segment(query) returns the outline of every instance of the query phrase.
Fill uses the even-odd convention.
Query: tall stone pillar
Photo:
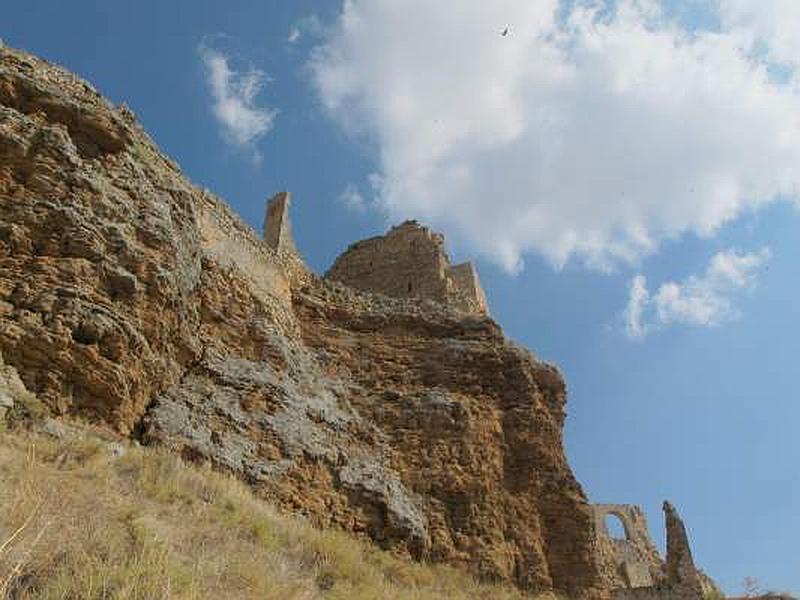
[[[296,254],[296,248],[292,235],[289,214],[289,208],[291,200],[291,193],[284,191],[277,194],[267,201],[265,213],[264,230],[264,240],[272,249],[281,254]]]
[[[670,588],[679,589],[689,597],[703,598],[702,582],[694,563],[685,526],[674,507],[666,500],[663,505],[665,516],[667,544],[667,583]]]

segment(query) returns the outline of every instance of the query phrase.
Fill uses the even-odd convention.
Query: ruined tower
[[[351,245],[335,262],[326,275],[327,279],[335,280],[357,289],[399,298],[415,298],[435,301],[467,313],[486,314],[488,310],[486,298],[473,265],[469,263],[452,265],[444,247],[444,236],[414,221],[407,221],[389,230],[385,235],[363,240]]]
[[[291,200],[291,195],[287,190],[276,194],[266,202],[263,239],[266,245],[275,252],[276,257],[293,283],[307,282],[313,276],[297,249],[293,236],[289,212]]]
[[[678,587],[687,595],[696,594],[701,598],[704,591],[702,582],[694,563],[685,526],[674,507],[666,500],[663,505],[666,526],[667,556],[666,566],[667,580],[673,587]]]
[[[594,505],[598,547],[606,578],[614,589],[613,600],[699,600],[719,593],[712,580],[695,567],[685,527],[676,510],[669,502],[665,501],[663,505],[667,541],[666,560],[661,559],[650,538],[644,513],[639,507],[630,505]],[[609,533],[605,520],[610,514],[621,521],[625,534],[625,539],[615,539]]]
[[[289,215],[289,208],[291,200],[291,195],[287,190],[276,194],[266,204],[264,227],[264,241],[279,254],[293,254],[297,253],[291,230]]]

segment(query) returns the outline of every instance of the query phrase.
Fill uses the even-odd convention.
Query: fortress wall
[[[606,576],[611,576],[614,600],[699,600],[714,595],[717,591],[713,582],[695,568],[685,526],[670,502],[664,502],[667,548],[666,561],[662,561],[652,542],[644,513],[639,507],[631,505],[594,505],[598,548]],[[609,534],[606,522],[607,515],[613,515],[621,520],[625,533],[625,539],[613,539]]]
[[[415,298],[432,300],[465,312],[483,314],[487,313],[485,297],[472,264],[466,263],[452,267],[445,250],[443,236],[412,220],[391,229],[386,235],[367,239],[353,244],[335,262],[325,277],[342,283],[353,288],[399,298]]]
[[[641,588],[654,585],[660,575],[662,563],[657,551],[650,537],[648,525],[643,511],[638,506],[628,505],[600,504],[593,506],[595,514],[595,526],[598,537],[598,547],[607,575],[614,583],[614,587],[623,588]],[[625,533],[625,539],[614,539],[609,533],[606,522],[608,515],[612,515],[622,522]]]
[[[289,192],[280,192],[266,202],[264,226],[264,242],[277,253],[297,253],[291,230],[291,225],[289,215],[289,209],[291,201],[291,196]]]
[[[278,193],[266,202],[263,237],[265,245],[273,251],[278,261],[283,267],[292,283],[299,284],[307,283],[313,275],[306,265],[298,251],[293,238],[289,212],[291,201],[291,193],[283,191]]]
[[[198,221],[201,238],[201,246],[206,256],[224,268],[234,269],[250,282],[254,293],[275,314],[279,321],[288,326],[292,323],[290,275],[280,259],[263,241],[258,238],[254,231],[235,214],[222,202],[209,193],[204,193],[202,197],[202,209]]]
[[[477,273],[472,263],[467,262],[450,267],[448,275],[453,283],[457,300],[463,304],[464,311],[482,313],[484,314],[488,312],[488,306],[485,294],[480,283]]]
[[[346,252],[339,257],[326,275],[327,279],[335,280],[357,289],[379,293],[394,297],[406,298],[419,297],[442,301],[447,297],[447,273],[449,262],[443,248],[443,237],[413,222],[406,222],[392,229],[384,236],[367,239],[351,245]]]

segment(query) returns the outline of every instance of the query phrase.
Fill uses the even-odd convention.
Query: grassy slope
[[[211,470],[185,465],[174,456],[152,450],[130,449],[123,456],[113,457],[107,446],[95,441],[59,441],[29,434],[0,433],[0,598],[119,599],[153,599],[250,598],[283,600],[320,598],[339,599],[525,599],[516,589],[479,585],[463,573],[449,567],[413,564],[394,557],[341,532],[316,530],[301,519],[285,516],[253,496],[244,484]]]

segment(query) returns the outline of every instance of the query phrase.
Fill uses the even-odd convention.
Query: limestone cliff
[[[321,279],[259,237],[214,196],[191,185],[147,137],[128,108],[112,106],[88,84],[51,64],[15,50],[0,49],[0,350],[5,361],[54,416],[83,420],[146,443],[167,445],[192,460],[208,461],[240,475],[265,497],[324,526],[336,526],[367,535],[381,545],[416,558],[462,564],[486,579],[508,579],[527,589],[556,589],[577,597],[604,598],[609,591],[597,556],[593,512],[567,463],[562,444],[566,390],[559,372],[508,340],[491,318],[417,298],[392,298]]]

